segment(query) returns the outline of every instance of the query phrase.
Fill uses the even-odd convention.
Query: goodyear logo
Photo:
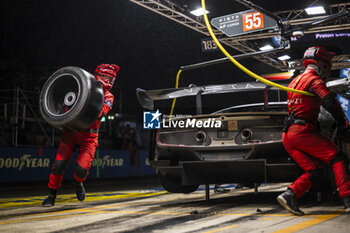
[[[21,171],[24,168],[38,168],[49,167],[50,159],[48,158],[34,158],[30,157],[33,155],[29,154],[26,154],[18,158],[0,158],[0,169],[3,168],[15,168],[19,170],[17,171]]]
[[[102,158],[98,158],[100,159],[95,158],[92,162],[92,166],[97,167],[103,168],[108,167],[120,167],[124,165],[124,159],[122,158],[113,158],[109,155],[106,155]]]

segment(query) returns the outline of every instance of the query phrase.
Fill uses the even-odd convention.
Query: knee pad
[[[65,170],[68,163],[68,160],[56,160],[53,167],[52,168],[52,174],[55,175],[59,175],[63,174]]]
[[[89,170],[85,169],[78,164],[77,163],[77,167],[75,169],[75,176],[81,179],[85,179],[86,175],[87,177],[88,172],[88,171]]]
[[[311,170],[307,172],[310,174],[310,179],[311,183],[315,183],[314,184],[321,182],[323,174],[322,169],[320,168],[316,168],[318,169]]]

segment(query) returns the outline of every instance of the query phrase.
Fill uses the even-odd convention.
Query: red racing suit
[[[73,149],[76,144],[80,145],[79,155],[76,161],[77,165],[74,174],[74,179],[78,182],[82,182],[86,179],[89,170],[91,166],[91,163],[94,158],[95,151],[98,144],[98,130],[100,126],[102,117],[108,113],[111,109],[114,101],[114,97],[109,91],[105,90],[104,93],[104,104],[101,112],[98,118],[86,131],[74,133],[74,132],[68,130],[64,130],[60,143],[56,157],[55,164],[53,165],[49,180],[48,187],[56,190],[60,188],[65,170],[71,158],[73,153]]]
[[[289,115],[293,114],[295,119],[300,120],[292,123],[283,135],[283,143],[285,148],[295,161],[305,172],[293,183],[288,187],[295,193],[297,198],[301,197],[305,192],[309,190],[313,181],[321,170],[321,162],[332,165],[335,177],[336,183],[339,189],[339,197],[350,196],[350,178],[347,172],[344,160],[335,159],[340,150],[330,139],[320,134],[316,126],[321,104],[329,111],[338,124],[338,126],[343,126],[346,121],[345,115],[339,103],[326,86],[324,81],[320,78],[314,70],[310,69],[306,69],[306,71],[298,76],[290,83],[289,87],[294,89],[312,92],[316,96],[309,96],[291,92],[287,94],[288,111]],[[325,106],[325,100],[331,100],[332,104],[327,104],[333,106]]]

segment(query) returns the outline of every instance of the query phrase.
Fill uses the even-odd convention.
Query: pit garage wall
[[[9,147],[0,148],[0,183],[31,181],[48,181],[51,168],[55,160],[57,149],[43,148],[37,148],[21,147],[17,148]],[[97,150],[87,179],[97,179],[123,177],[138,176],[148,176],[156,174],[155,170],[146,165],[147,151],[143,150],[139,150],[139,164],[131,166],[130,161],[130,156],[129,151],[113,150]],[[73,180],[73,173],[76,163],[75,161],[78,155],[78,150],[74,152],[64,177],[65,180]]]

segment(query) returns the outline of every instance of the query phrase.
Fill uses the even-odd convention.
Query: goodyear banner
[[[57,149],[23,147],[19,148],[5,147],[0,149],[0,183],[31,181],[48,181],[49,175],[55,159]],[[155,170],[148,167],[145,162],[147,157],[147,151],[140,150],[142,151],[133,152],[117,150],[97,150],[89,172],[88,179],[108,178],[136,176],[155,175]],[[65,181],[73,179],[73,173],[76,166],[76,160],[79,151],[77,149],[74,153],[64,176]]]

